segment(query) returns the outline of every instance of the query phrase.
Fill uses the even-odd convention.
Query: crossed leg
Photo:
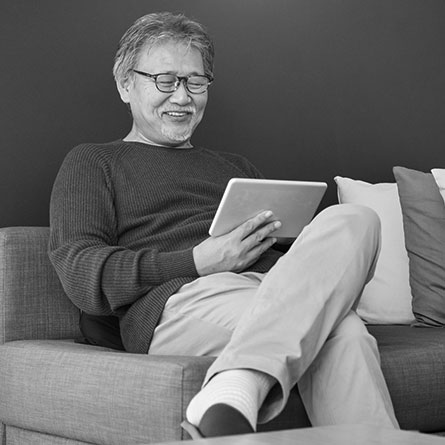
[[[344,205],[332,207],[319,214],[295,242],[287,254],[282,257],[242,303],[242,313],[229,327],[230,334],[214,350],[219,356],[208,370],[203,389],[192,401],[187,412],[188,419],[197,426],[208,408],[219,403],[217,399],[208,396],[216,382],[224,388],[224,376],[235,370],[267,376],[266,393],[254,398],[253,412],[259,412],[258,421],[263,422],[275,417],[283,408],[292,387],[298,383],[311,420],[315,424],[350,422],[382,422],[397,426],[388,392],[380,368],[377,348],[360,321],[351,311],[355,306],[365,284],[370,279],[377,258],[380,235],[378,217],[370,210],[359,206]],[[150,353],[170,353],[173,351],[157,347],[164,325],[162,321],[154,337]],[[182,354],[194,353],[192,339],[182,329],[181,334],[188,342],[188,349],[182,348]],[[208,341],[217,336],[214,331],[207,334]],[[206,304],[210,307],[215,303],[209,297]],[[257,419],[249,417],[253,429]],[[269,388],[276,383],[264,402]],[[257,395],[261,393],[257,387],[253,389]]]
[[[298,382],[298,389],[309,418],[313,426],[336,424],[367,423],[372,423],[391,428],[398,428],[390,396],[380,368],[380,358],[375,338],[370,335],[362,322],[355,312],[351,311],[331,334],[314,360]]]

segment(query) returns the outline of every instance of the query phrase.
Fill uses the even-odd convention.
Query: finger
[[[262,254],[272,246],[276,242],[276,238],[266,238],[262,243],[257,245],[246,253],[243,261],[239,265],[238,270],[244,270],[251,265],[257,261]]]
[[[270,237],[268,238],[267,238],[259,244],[258,244],[251,249],[248,255],[253,260],[250,262],[256,261],[261,255],[275,244],[277,240],[275,237]]]
[[[271,234],[281,227],[281,221],[273,221],[250,235],[243,240],[247,242],[253,246],[255,246],[261,243],[266,239],[270,237]]]
[[[242,224],[236,229],[241,237],[242,239],[248,236],[252,233],[256,231],[257,229],[263,225],[273,217],[273,213],[270,211],[264,211]]]

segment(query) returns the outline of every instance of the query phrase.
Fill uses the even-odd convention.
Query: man
[[[334,206],[320,213],[283,256],[272,234],[280,225],[267,210],[222,237],[208,237],[207,232],[226,185],[231,177],[262,177],[253,165],[238,155],[212,151],[191,145],[192,134],[203,116],[213,75],[213,44],[201,25],[180,15],[161,13],[141,17],[122,37],[115,61],[114,73],[120,97],[130,107],[134,125],[124,139],[104,144],[84,144],[73,149],[66,158],[55,182],[51,202],[50,256],[68,296],[84,312],[100,316],[119,316],[121,337],[126,350],[145,354],[218,355],[208,372],[201,392],[192,400],[187,410],[187,420],[203,437],[256,431],[257,422],[267,422],[282,410],[293,386],[297,384],[312,425],[369,422],[398,427],[380,366],[377,345],[353,310],[365,284],[372,275],[379,249],[379,218],[369,209],[350,205]]]

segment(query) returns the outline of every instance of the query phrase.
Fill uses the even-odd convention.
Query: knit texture
[[[255,432],[257,427],[258,412],[270,390],[276,381],[272,376],[252,369],[229,369],[215,375],[201,390],[191,401],[187,408],[186,415],[188,421],[195,426],[199,426],[202,418],[206,411],[213,405],[222,403],[230,406],[240,412],[249,422]]]
[[[199,148],[175,149],[151,146],[146,144],[119,140],[105,144],[84,144],[74,148],[66,157],[57,176],[51,197],[49,255],[66,293],[76,306],[92,315],[119,315],[122,340],[127,351],[144,353],[148,351],[152,335],[167,299],[183,285],[198,277],[193,258],[192,248],[207,238],[210,225],[228,181],[233,177],[262,177],[257,169],[241,156]],[[278,251],[270,249],[249,270],[267,272],[281,255]]]

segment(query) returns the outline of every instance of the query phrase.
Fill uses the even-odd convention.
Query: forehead
[[[162,72],[204,73],[204,67],[201,53],[195,48],[182,42],[167,41],[142,50],[139,57],[139,66],[151,73]]]

